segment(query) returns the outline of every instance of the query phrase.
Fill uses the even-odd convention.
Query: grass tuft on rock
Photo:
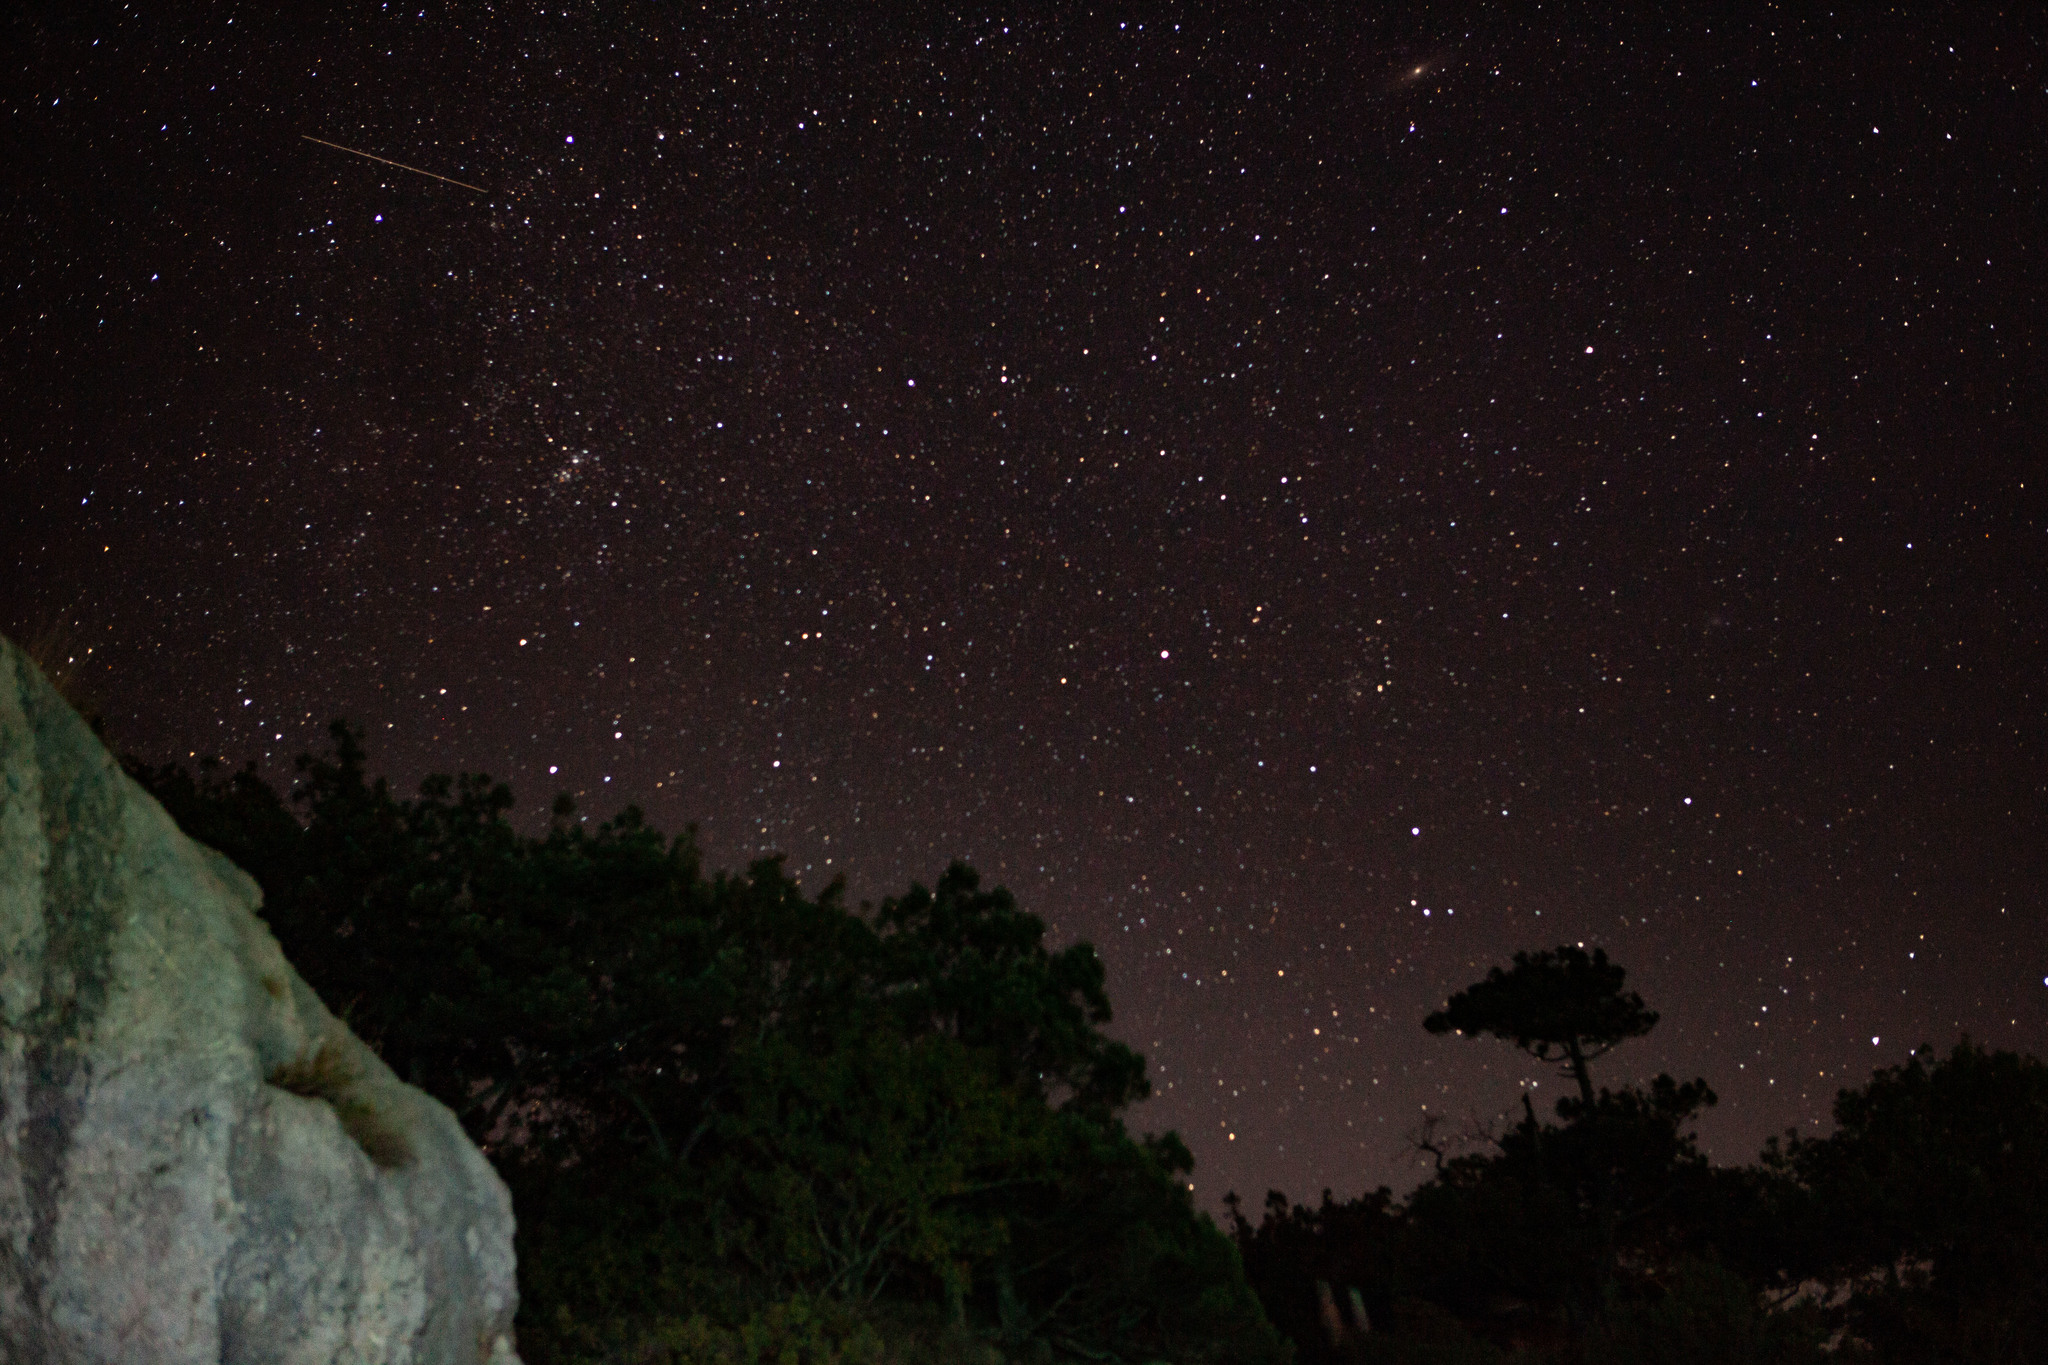
[[[344,1130],[372,1162],[381,1169],[397,1169],[411,1164],[415,1156],[409,1141],[372,1101],[358,1092],[361,1074],[334,1039],[328,1038],[310,1055],[304,1054],[271,1070],[266,1082],[295,1095],[324,1102],[334,1111]]]

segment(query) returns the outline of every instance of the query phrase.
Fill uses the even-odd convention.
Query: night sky
[[[777,850],[811,890],[843,873],[856,900],[932,879],[957,856],[1107,960],[1118,1034],[1147,1053],[1156,1094],[1130,1120],[1190,1141],[1199,1200],[1411,1186],[1422,1175],[1403,1139],[1429,1113],[1457,1127],[1557,1093],[1560,1078],[1499,1043],[1427,1036],[1421,1016],[1517,948],[1604,945],[1665,1019],[1596,1069],[1596,1081],[1705,1074],[1722,1096],[1703,1133],[1732,1162],[1925,1041],[2048,1050],[2048,744],[2044,744],[2048,24],[1971,5],[1764,22],[1390,6],[1388,22],[1321,9],[946,10],[413,3],[308,18],[231,5],[38,5],[6,27],[0,628],[60,664],[117,746],[149,757],[259,757],[276,777],[345,715],[394,779],[478,769],[512,782],[528,829],[562,789],[596,820],[633,801],[728,868]]]

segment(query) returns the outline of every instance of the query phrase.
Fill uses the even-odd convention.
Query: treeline
[[[1233,1200],[1234,1235],[1263,1306],[1296,1344],[1300,1363],[1580,1361],[1588,1365],[1787,1365],[1818,1360],[1989,1365],[2048,1360],[2048,1065],[1963,1041],[1944,1058],[1927,1049],[1836,1100],[1836,1132],[1817,1139],[1788,1132],[1749,1167],[1713,1167],[1697,1149],[1691,1123],[1716,1098],[1705,1080],[1595,1089],[1591,1062],[1658,1021],[1603,953],[1563,947],[1518,955],[1423,1022],[1433,1032],[1503,1039],[1562,1069],[1573,1090],[1544,1118],[1526,1096],[1518,1123],[1493,1133],[1417,1132],[1417,1145],[1436,1156],[1435,1175],[1403,1201],[1384,1188],[1364,1198],[1305,1207],[1272,1192],[1256,1225]]]
[[[1141,1057],[1101,1031],[1111,1017],[1101,961],[1086,943],[1050,951],[1042,923],[962,865],[877,905],[847,908],[837,884],[808,897],[772,858],[736,876],[704,873],[690,834],[664,839],[633,810],[591,828],[564,798],[546,835],[524,836],[507,823],[511,791],[482,777],[432,778],[409,800],[368,776],[359,737],[337,724],[330,754],[302,757],[289,800],[248,769],[128,766],[189,834],[229,855],[263,886],[265,918],[305,979],[396,1072],[451,1107],[514,1191],[521,1293],[519,1344],[527,1362],[1042,1360],[1285,1362],[1289,1353],[1248,1288],[1233,1244],[1189,1196],[1190,1155],[1176,1136],[1133,1136],[1121,1115],[1148,1091]]]
[[[1301,1206],[1274,1192],[1254,1223],[1232,1196],[1230,1236],[1192,1206],[1189,1153],[1175,1135],[1132,1135],[1123,1117],[1148,1092],[1142,1057],[1110,1038],[1103,966],[1087,943],[1049,950],[1042,923],[962,865],[876,905],[846,906],[838,883],[808,897],[772,858],[735,875],[704,872],[690,833],[666,839],[632,809],[593,827],[563,798],[545,835],[514,830],[509,789],[479,776],[431,778],[409,799],[368,775],[359,737],[338,723],[329,754],[302,757],[288,798],[247,768],[127,765],[190,834],[228,854],[264,887],[264,916],[306,981],[399,1073],[452,1108],[514,1191],[522,1353],[529,1362],[1120,1362],[1711,1363],[2036,1361],[2048,1330],[2048,1066],[1968,1044],[1884,1071],[1838,1100],[1836,1134],[1775,1142],[1752,1167],[1712,1167],[1697,1150],[1691,1124],[1715,1097],[1705,1081],[1596,1088],[1593,1063],[1657,1021],[1601,952],[1521,953],[1423,1022],[1433,1032],[1500,1038],[1562,1068],[1573,1091],[1545,1116],[1527,1100],[1517,1123],[1487,1134],[1416,1133],[1436,1172],[1415,1192]]]

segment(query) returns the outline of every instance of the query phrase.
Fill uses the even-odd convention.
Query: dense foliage
[[[1186,1178],[1193,1161],[1176,1137],[1133,1137],[1121,1115],[1148,1092],[1141,1057],[1101,1031],[1111,1017],[1101,962],[1086,943],[1050,950],[1043,923],[956,863],[932,885],[853,911],[836,884],[810,897],[770,859],[736,876],[703,872],[690,833],[666,840],[630,809],[593,829],[563,800],[543,837],[510,826],[511,792],[481,777],[432,778],[409,800],[368,777],[359,738],[338,724],[332,753],[302,758],[289,801],[249,769],[128,766],[191,835],[224,851],[262,884],[265,917],[306,979],[396,1071],[450,1105],[512,1186],[519,1218],[522,1352],[528,1360],[865,1360],[995,1357],[1283,1362],[1287,1347],[1266,1322],[1228,1238],[1191,1204]]]
[[[1792,1252],[1803,1255],[1805,1274],[1854,1290],[1843,1315],[1850,1334],[1883,1345],[1887,1359],[1956,1362],[2039,1360],[2048,1341],[2048,1066],[2035,1058],[1987,1050],[1964,1039],[1943,1059],[1928,1049],[1837,1098],[1833,1136],[1774,1144],[1765,1162],[1803,1196]]]

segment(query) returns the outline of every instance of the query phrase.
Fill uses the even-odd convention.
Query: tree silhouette
[[[1524,1095],[1525,1121],[1493,1141],[1494,1153],[1455,1158],[1410,1199],[1409,1218],[1420,1233],[1437,1238],[1443,1263],[1457,1266],[1464,1293],[1551,1306],[1582,1345],[1617,1296],[1655,1295],[1662,1280],[1684,1257],[1716,1252],[1707,1212],[1726,1197],[1690,1131],[1699,1112],[1716,1101],[1705,1080],[1682,1083],[1660,1074],[1648,1086],[1594,1091],[1588,1064],[1628,1039],[1646,1034],[1658,1020],[1602,951],[1562,946],[1540,953],[1516,953],[1509,969],[1496,968],[1423,1022],[1431,1033],[1489,1034],[1512,1042],[1540,1061],[1556,1063],[1576,1081],[1577,1094],[1561,1098],[1555,1109],[1564,1126],[1543,1124]],[[1447,1296],[1444,1301],[1463,1317],[1485,1314],[1478,1302]]]
[[[1102,1032],[1112,1017],[1102,961],[1086,942],[1048,948],[1045,924],[962,864],[875,907],[846,908],[838,881],[810,895],[771,857],[737,875],[704,871],[691,833],[666,839],[633,809],[586,825],[564,797],[544,834],[514,828],[511,790],[480,775],[429,777],[411,799],[370,775],[359,732],[337,722],[328,754],[301,756],[289,798],[249,768],[126,765],[187,832],[228,854],[263,886],[262,915],[306,980],[395,1071],[452,1108],[510,1185],[517,1206],[521,1344],[529,1360],[669,1359],[684,1339],[687,1359],[737,1358],[714,1344],[750,1333],[744,1355],[823,1304],[918,1343],[936,1331],[991,1331],[1022,1355],[1279,1363],[1286,1358],[1224,1234],[1195,1205],[1186,1179],[1193,1159],[1175,1135],[1134,1136],[1122,1117],[1147,1091],[1141,1054]]]
[[[1550,951],[1514,954],[1512,970],[1491,969],[1484,980],[1451,997],[1444,1009],[1428,1015],[1423,1024],[1430,1033],[1486,1034],[1508,1040],[1539,1061],[1557,1063],[1577,1082],[1581,1103],[1589,1109],[1597,1103],[1587,1064],[1628,1039],[1645,1035],[1659,1020],[1635,991],[1624,991],[1625,969],[1609,962],[1602,948],[1589,953],[1567,944]]]

